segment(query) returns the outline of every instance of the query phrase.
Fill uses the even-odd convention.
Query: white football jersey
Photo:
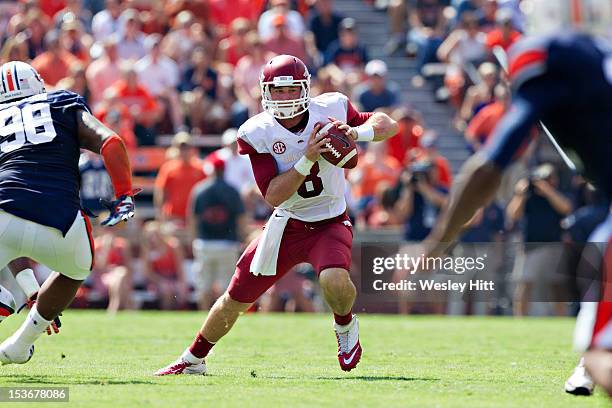
[[[239,128],[238,137],[249,144],[259,153],[269,153],[274,157],[279,174],[288,171],[304,155],[308,139],[317,121],[325,123],[329,121],[328,117],[333,117],[343,122],[347,122],[348,97],[340,93],[326,93],[311,99],[309,107],[309,118],[307,126],[298,134],[293,133],[282,126],[268,112],[263,112],[250,118]],[[301,187],[288,199],[278,207],[288,212],[292,218],[310,222],[318,221],[338,216],[346,210],[345,191],[345,179],[344,170],[331,164],[321,157],[315,164]]]

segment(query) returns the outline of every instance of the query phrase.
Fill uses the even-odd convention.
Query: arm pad
[[[117,135],[113,135],[104,141],[100,150],[105,166],[110,177],[114,188],[116,197],[120,197],[124,195],[132,195],[132,182],[131,169],[128,156],[127,151],[123,142]]]

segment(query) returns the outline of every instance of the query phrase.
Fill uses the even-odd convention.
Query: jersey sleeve
[[[264,138],[264,131],[258,125],[256,119],[258,117],[253,117],[245,122],[238,130],[238,136],[237,141],[238,149],[238,153],[242,155],[249,155],[259,153],[269,153]]]
[[[508,72],[513,90],[517,90],[528,81],[546,73],[547,69],[549,41],[547,37],[535,37],[524,39],[516,44],[509,50],[508,57]]]
[[[366,122],[373,114],[373,112],[359,112],[347,97],[347,119],[346,123],[351,126],[357,126],[362,124]]]
[[[525,83],[513,95],[512,104],[506,114],[495,128],[489,142],[485,145],[484,152],[489,159],[501,168],[505,168],[518,158],[518,154],[524,151],[525,145],[529,142],[533,127],[539,119],[558,103],[562,103],[567,97],[567,88],[550,78],[541,77],[536,80]]]
[[[253,153],[249,155],[255,179],[261,194],[265,197],[268,188],[271,181],[278,173],[278,169],[275,161],[272,155],[268,153]]]
[[[69,91],[63,90],[50,93],[48,96],[52,108],[56,109],[60,109],[62,113],[66,113],[72,109],[76,111],[77,109],[88,111],[86,112],[91,113],[91,110],[82,96],[76,93]]]

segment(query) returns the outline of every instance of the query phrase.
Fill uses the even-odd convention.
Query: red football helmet
[[[289,55],[280,55],[271,59],[264,67],[260,76],[260,82],[262,98],[262,105],[263,109],[276,118],[283,119],[291,118],[303,113],[308,109],[310,98],[310,75],[306,66],[299,58]],[[300,98],[288,100],[272,100],[271,94],[270,90],[272,86],[301,86]]]

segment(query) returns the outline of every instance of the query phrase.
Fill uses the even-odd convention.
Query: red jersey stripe
[[[546,51],[542,50],[529,50],[519,55],[511,61],[510,65],[509,74],[511,80],[517,77],[521,71],[528,67],[535,65],[542,64],[546,61],[547,57]]]

